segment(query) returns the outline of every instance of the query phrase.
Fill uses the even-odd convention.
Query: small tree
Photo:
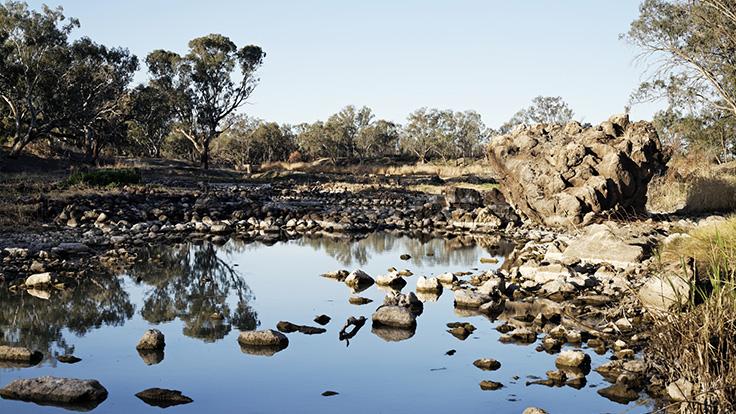
[[[246,102],[258,83],[255,72],[262,64],[265,54],[260,47],[251,45],[240,49],[227,37],[216,33],[189,41],[189,54],[181,56],[173,52],[158,50],[148,55],[146,61],[152,76],[152,86],[159,88],[167,95],[179,121],[178,131],[190,141],[200,156],[201,167],[209,168],[209,153],[212,140],[221,135],[230,125],[223,125],[229,117]],[[232,80],[236,67],[239,67],[239,81]]]
[[[425,162],[434,157],[438,157],[444,160],[462,157],[475,157],[481,153],[481,146],[486,142],[489,132],[478,113],[473,111],[457,112],[449,110],[442,110],[422,108],[409,115],[408,122],[403,131],[401,141],[402,149],[417,156],[421,162]]]

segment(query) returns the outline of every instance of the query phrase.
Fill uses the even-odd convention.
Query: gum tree
[[[227,37],[217,33],[190,40],[188,54],[181,56],[171,51],[157,50],[148,55],[146,61],[152,78],[151,85],[162,90],[175,111],[177,122],[176,132],[180,133],[190,141],[199,155],[201,166],[206,170],[209,166],[209,154],[211,142],[222,134],[228,128],[227,119],[239,108],[243,106],[257,85],[259,80],[254,74],[262,64],[265,54],[260,47],[251,45],[239,48]]]

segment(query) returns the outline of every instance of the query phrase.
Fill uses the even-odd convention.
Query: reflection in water
[[[70,354],[74,351],[74,347],[63,334],[65,329],[78,336],[83,336],[91,330],[106,326],[120,326],[134,314],[134,308],[127,293],[123,288],[121,279],[109,276],[85,280],[76,287],[62,291],[44,291],[43,299],[35,292],[18,291],[13,293],[5,285],[0,288],[0,343],[25,347],[42,352],[47,359],[52,355]]]
[[[232,243],[217,249],[208,243],[200,245],[179,245],[172,247],[154,249],[148,252],[148,257],[140,263],[132,267],[128,272],[131,277],[152,287],[145,293],[141,314],[144,319],[155,324],[171,321],[177,318],[184,322],[184,332],[186,336],[202,339],[206,342],[213,342],[225,337],[234,326],[241,330],[252,330],[258,326],[257,314],[249,305],[252,295],[248,286],[238,272],[217,254],[218,251],[228,254],[236,245]],[[238,303],[233,304],[227,300],[232,294]]]
[[[366,265],[370,260],[372,255],[391,251],[396,252],[398,261],[398,256],[405,253],[411,256],[410,263],[415,266],[423,264],[461,266],[478,265],[477,252],[473,249],[477,246],[484,248],[492,256],[505,256],[513,250],[513,245],[495,236],[468,236],[449,239],[397,237],[388,233],[372,233],[357,242],[349,242],[343,239],[325,238],[311,238],[305,237],[295,241],[298,245],[311,247],[317,251],[322,250],[346,267]]]

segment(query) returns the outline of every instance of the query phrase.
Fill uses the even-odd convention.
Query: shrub
[[[100,169],[88,172],[78,171],[71,174],[66,181],[66,185],[76,185],[81,184],[100,187],[107,186],[117,186],[131,184],[137,184],[141,182],[141,174],[139,169]]]

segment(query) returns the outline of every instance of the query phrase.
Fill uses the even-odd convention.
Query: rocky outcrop
[[[36,378],[15,380],[0,390],[1,398],[35,402],[40,404],[53,405],[81,409],[93,409],[107,398],[108,394],[107,390],[96,380],[87,380],[53,377],[48,376]]]
[[[645,210],[647,186],[654,174],[664,169],[666,161],[657,133],[651,123],[645,122],[630,123],[627,115],[618,115],[595,127],[585,128],[575,121],[564,126],[539,124],[531,127],[520,126],[511,133],[494,138],[489,147],[489,156],[493,170],[502,183],[500,188],[507,200],[529,219],[542,224],[555,227],[568,227],[580,224],[605,211],[617,209],[629,212],[636,212]]]

